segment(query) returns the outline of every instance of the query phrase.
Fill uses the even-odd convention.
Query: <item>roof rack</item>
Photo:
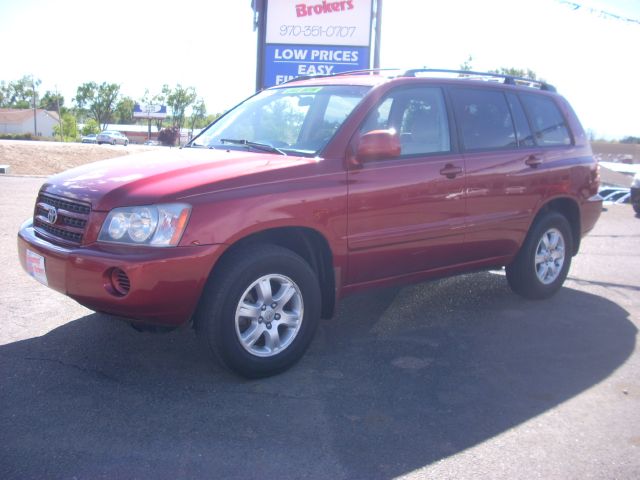
[[[503,84],[514,85],[523,85],[547,91],[556,92],[556,88],[552,85],[542,81],[528,78],[502,74],[498,73],[481,72],[462,70],[434,69],[420,68],[422,69],[410,69],[401,74],[400,76],[407,77],[416,77],[418,73],[447,73],[458,74],[463,77],[484,78],[490,79],[491,78],[503,79]]]
[[[503,79],[503,83],[509,85],[518,85],[531,87],[546,91],[555,92],[557,91],[554,86],[546,82],[540,80],[497,73],[469,71],[465,70],[433,69],[424,68],[404,70],[397,68],[375,68],[373,69],[364,69],[341,72],[333,74],[309,75],[305,75],[293,78],[283,83],[284,84],[297,81],[347,75],[359,75],[374,74],[382,72],[394,71],[399,72],[398,77],[416,77],[418,73],[440,73],[457,74],[461,77],[473,79]]]

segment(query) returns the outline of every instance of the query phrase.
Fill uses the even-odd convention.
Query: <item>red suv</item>
[[[310,343],[320,318],[331,317],[337,300],[351,292],[471,271],[506,266],[506,279],[515,292],[533,300],[548,297],[561,287],[582,239],[600,217],[599,174],[586,136],[570,105],[547,83],[491,74],[411,70],[393,76],[364,72],[299,80],[258,93],[222,116],[182,149],[151,152],[84,166],[51,177],[41,188],[32,218],[19,231],[19,254],[24,269],[36,279],[92,309],[129,318],[135,325],[178,326],[189,322],[222,363],[242,375],[256,377],[281,372],[300,358]]]

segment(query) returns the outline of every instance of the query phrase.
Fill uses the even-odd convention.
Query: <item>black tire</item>
[[[114,139],[112,142],[112,144],[114,147],[117,143],[118,142]]]
[[[102,145],[103,142],[98,142],[97,141],[98,145]]]
[[[513,262],[506,267],[506,275],[509,285],[514,292],[526,298],[534,300],[548,298],[557,292],[563,285],[570,267],[573,250],[573,239],[569,222],[562,214],[555,212],[548,212],[539,217],[532,226],[521,248]],[[551,275],[547,283],[540,278],[536,263],[537,250],[540,243],[549,232],[555,236],[558,231],[564,244],[564,255],[562,264],[555,275]],[[540,274],[547,271],[541,268]]]
[[[129,143],[128,140],[125,140],[124,145],[125,147],[128,146]]]
[[[234,252],[216,269],[206,286],[195,317],[196,332],[202,341],[224,366],[246,378],[258,378],[277,374],[289,368],[300,359],[308,347],[318,326],[321,308],[321,296],[319,284],[316,274],[305,260],[290,250],[274,245],[258,245]],[[271,334],[272,324],[264,321],[261,313],[259,319],[237,318],[236,313],[242,301],[255,292],[249,288],[264,276],[277,276],[291,280],[297,289],[291,301],[301,301],[302,311],[295,335],[290,334],[289,326],[277,325],[278,315],[271,317],[277,310],[268,309],[264,314],[275,327],[274,332],[283,332],[293,338],[281,351],[263,356],[250,352],[249,348],[259,349],[267,347],[267,335]],[[250,329],[259,327],[263,332],[253,346],[243,346],[239,336]],[[242,321],[248,326],[244,332],[240,331]],[[291,305],[288,300],[281,308],[283,313],[285,305]],[[262,303],[256,296],[254,304]]]
[[[640,204],[633,204],[633,208],[636,214],[639,215],[640,215]]]

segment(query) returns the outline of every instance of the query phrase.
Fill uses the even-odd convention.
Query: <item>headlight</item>
[[[636,173],[632,181],[631,187],[634,188],[640,188],[640,173]]]
[[[108,215],[103,224],[97,240],[104,242],[156,246],[174,246],[178,244],[186,226],[192,208],[186,204],[176,203],[145,206],[114,208]]]

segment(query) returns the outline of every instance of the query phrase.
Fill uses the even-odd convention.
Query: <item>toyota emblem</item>
[[[57,211],[55,207],[49,207],[48,211],[47,218],[50,224],[55,224],[58,216]]]

